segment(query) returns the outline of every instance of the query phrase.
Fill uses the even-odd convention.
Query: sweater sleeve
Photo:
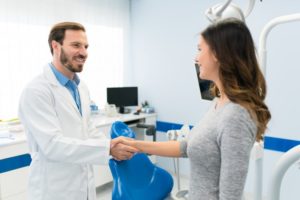
[[[250,153],[255,140],[256,126],[248,113],[245,109],[239,109],[238,112],[231,113],[224,119],[220,130],[220,134],[218,140],[220,148],[221,158],[220,180],[219,183],[219,200],[241,200],[247,175]]]

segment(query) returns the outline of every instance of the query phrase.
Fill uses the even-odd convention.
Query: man
[[[29,200],[64,200],[68,199],[77,200],[96,200],[96,194],[93,175],[93,164],[106,164],[110,155],[119,160],[128,159],[138,150],[134,148],[118,143],[118,139],[112,140],[108,139],[93,126],[90,119],[90,101],[88,89],[79,79],[76,73],[81,72],[88,55],[87,51],[88,43],[84,27],[80,24],[72,22],[64,22],[55,25],[50,32],[48,41],[53,58],[52,62],[46,65],[42,74],[36,78],[26,87],[21,96],[19,108],[19,117],[25,128],[32,160],[30,168],[28,191],[29,195]]]

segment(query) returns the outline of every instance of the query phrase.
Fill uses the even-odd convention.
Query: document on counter
[[[7,131],[0,131],[0,139],[14,139],[13,134],[11,132]]]

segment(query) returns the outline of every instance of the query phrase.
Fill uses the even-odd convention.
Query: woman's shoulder
[[[220,115],[221,120],[225,126],[239,124],[240,126],[243,125],[251,128],[252,129],[256,129],[256,124],[254,120],[251,116],[248,110],[243,106],[237,103],[231,102],[223,109],[222,113],[220,113],[221,117]]]
[[[225,135],[230,137],[239,138],[239,137],[243,138],[247,137],[250,138],[251,143],[254,142],[257,130],[257,125],[253,119],[250,115],[247,109],[239,104],[230,102],[223,110],[221,114],[220,112],[220,117],[219,121],[218,128],[220,134],[219,137],[221,137]]]
[[[227,117],[240,118],[238,117],[247,118],[251,118],[250,114],[247,109],[243,106],[237,103],[231,102],[229,102],[225,107],[223,110],[223,114]]]

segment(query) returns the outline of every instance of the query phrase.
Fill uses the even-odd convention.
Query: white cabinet
[[[26,195],[28,176],[28,167],[24,167],[11,171],[9,171],[0,175],[0,176],[1,195],[0,199],[3,200],[22,200],[26,199]]]
[[[23,167],[14,170],[5,172],[0,174],[0,200],[22,200],[26,199],[26,193],[28,177],[28,172],[29,168],[27,167]],[[24,136],[23,139],[19,138],[16,139],[9,145],[0,146],[0,159],[7,159],[11,158],[28,153],[28,149],[27,144],[24,140]]]
[[[107,165],[95,165],[94,168],[95,179],[95,183],[96,187],[103,185],[112,181],[112,176],[110,172],[109,166]],[[109,133],[111,125],[100,126],[99,130],[105,134],[106,134],[107,137],[109,137]]]

